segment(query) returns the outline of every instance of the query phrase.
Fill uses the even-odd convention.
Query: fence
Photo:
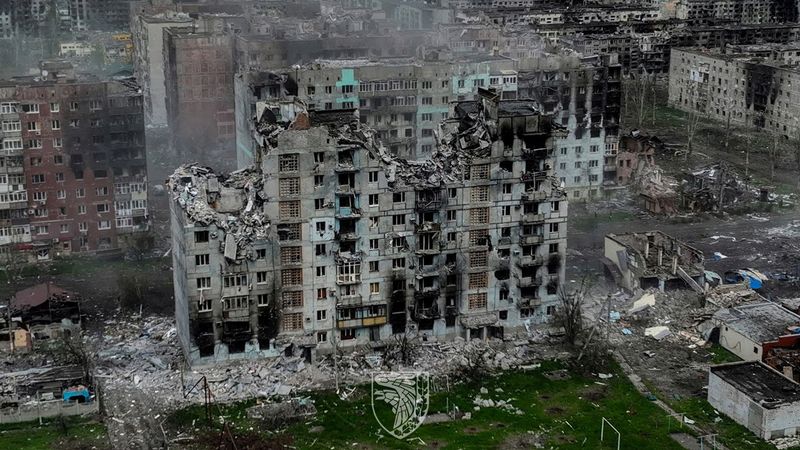
[[[99,402],[95,401],[88,403],[79,403],[75,402],[67,403],[59,399],[26,404],[15,407],[0,409],[0,424],[22,422],[38,420],[40,418],[46,418],[55,417],[60,415],[67,416],[72,416],[99,413]]]

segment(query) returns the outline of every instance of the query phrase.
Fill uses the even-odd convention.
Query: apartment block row
[[[393,156],[374,131],[359,122],[354,110],[299,111],[290,125],[277,122],[269,110],[260,115],[259,126],[265,137],[259,163],[226,176],[198,166],[183,166],[170,178],[173,249],[177,323],[182,344],[191,363],[278,355],[291,345],[308,356],[369,343],[376,345],[398,334],[420,335],[432,339],[511,337],[551,320],[565,273],[567,200],[553,169],[554,136],[565,132],[550,116],[538,112],[532,101],[502,100],[499,92],[483,90],[480,100],[457,103],[448,119],[435,129],[442,140],[427,160],[411,161]]]
[[[359,121],[375,130],[380,138],[394,155],[414,159],[428,159],[436,144],[435,126],[448,117],[453,103],[477,99],[479,88],[495,89],[504,100],[528,100],[540,112],[551,116],[568,131],[554,140],[559,178],[573,200],[600,196],[605,182],[614,183],[614,177],[603,179],[604,155],[616,153],[618,145],[619,110],[621,73],[619,67],[612,58],[569,56],[546,53],[539,57],[517,61],[496,57],[478,57],[454,61],[431,61],[386,59],[372,60],[339,60],[323,61],[298,68],[271,72],[248,71],[236,77],[237,157],[241,168],[251,163],[260,139],[253,123],[240,111],[249,111],[251,115],[266,108],[280,112],[283,105],[299,100],[310,109],[317,111],[359,108]]]

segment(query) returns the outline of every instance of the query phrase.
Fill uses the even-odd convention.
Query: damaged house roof
[[[26,309],[38,306],[53,298],[57,298],[61,301],[67,300],[78,301],[75,294],[51,283],[42,283],[20,291],[19,291],[12,297],[11,304],[12,310],[17,311]]]
[[[713,316],[713,320],[723,323],[754,342],[761,343],[775,340],[781,336],[792,334],[787,327],[800,325],[800,316],[773,302],[745,303],[738,306],[717,311]]]
[[[800,401],[800,385],[782,375],[759,361],[751,361],[726,364],[711,367],[710,371],[765,408],[770,409],[786,404]]]

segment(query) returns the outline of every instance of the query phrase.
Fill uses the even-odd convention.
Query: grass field
[[[64,427],[57,419],[52,419],[41,425],[36,422],[30,422],[15,424],[6,424],[0,425],[0,449],[27,450],[45,450],[55,449],[60,450],[83,449],[108,449],[109,445],[104,425],[92,420],[80,418],[69,418],[64,420]]]
[[[524,372],[513,371],[490,377],[479,383],[455,384],[448,392],[438,392],[431,395],[429,413],[442,412],[456,405],[461,411],[471,412],[471,419],[422,426],[406,441],[397,440],[381,430],[373,415],[370,401],[369,386],[361,387],[345,402],[331,392],[311,394],[318,412],[314,419],[271,432],[261,425],[247,419],[244,412],[253,401],[221,407],[221,412],[233,425],[235,434],[257,433],[265,438],[290,439],[296,448],[419,448],[421,439],[427,448],[529,448],[532,439],[537,439],[548,448],[571,449],[588,448],[597,449],[616,448],[616,440],[600,443],[601,420],[605,416],[622,434],[622,449],[656,448],[661,449],[681,449],[668,435],[666,416],[658,407],[639,394],[618,370],[610,380],[572,377],[566,380],[551,381],[542,374],[561,368],[557,363],[544,363],[540,369]],[[204,423],[202,407],[193,407],[174,414],[169,421],[178,431],[191,431],[191,425]],[[486,407],[473,411],[473,400],[484,387],[490,392],[480,397],[508,401],[524,413],[519,415],[498,408]],[[203,427],[193,432],[202,434],[209,429]]]

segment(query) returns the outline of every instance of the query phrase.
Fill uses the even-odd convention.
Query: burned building
[[[15,78],[1,82],[0,115],[3,119],[1,136],[7,174],[0,175],[0,204],[7,204],[0,214],[0,235],[5,236],[3,255],[17,250],[31,253],[35,260],[46,260],[57,254],[76,252],[94,252],[124,248],[129,237],[149,229],[146,183],[147,179],[142,98],[137,84],[129,79],[106,81],[92,76],[74,75],[62,64],[46,64],[41,76]]]
[[[662,291],[676,288],[689,287],[699,292],[704,291],[704,258],[702,252],[659,231],[651,231],[640,233],[610,234],[605,237],[604,264],[620,286],[629,291],[656,288]]]
[[[494,91],[482,90],[480,101],[458,103],[453,117],[436,127],[437,143],[427,159],[411,160],[394,157],[371,129],[360,124],[355,110],[299,112],[289,124],[276,123],[272,113],[263,114],[256,128],[263,149],[257,156],[259,164],[225,175],[197,166],[183,166],[170,178],[176,313],[180,341],[191,363],[246,357],[264,357],[299,348],[307,355],[369,343],[376,345],[393,335],[406,333],[432,339],[509,337],[529,327],[548,322],[554,312],[565,269],[567,200],[552,169],[554,135],[563,131],[531,101],[501,100]]]
[[[0,322],[4,329],[0,330],[0,351],[23,351],[30,350],[34,341],[38,340],[57,339],[79,327],[81,322],[80,296],[50,283],[42,283],[18,292],[12,297],[8,309],[0,309],[3,313],[0,317]]]
[[[683,208],[692,211],[720,211],[727,207],[733,206],[737,203],[755,199],[754,197],[732,169],[726,163],[717,163],[686,172],[680,188],[681,202]]]
[[[616,153],[618,141],[621,71],[614,58],[577,55],[568,51],[548,53],[543,51],[538,56],[517,61],[501,56],[469,54],[438,55],[441,59],[407,58],[338,59],[322,60],[298,67],[269,70],[253,70],[251,65],[235,77],[236,107],[237,158],[241,168],[251,163],[256,145],[252,135],[252,116],[267,105],[281,109],[280,103],[300,99],[312,110],[334,110],[359,108],[361,122],[376,130],[381,140],[394,155],[409,159],[425,158],[436,144],[435,127],[438,122],[448,118],[454,103],[476,99],[480,88],[497,89],[504,100],[529,100],[544,113],[553,117],[567,131],[556,136],[554,168],[558,169],[559,178],[572,200],[598,198],[603,191],[603,155]],[[261,68],[269,65],[261,60]]]

